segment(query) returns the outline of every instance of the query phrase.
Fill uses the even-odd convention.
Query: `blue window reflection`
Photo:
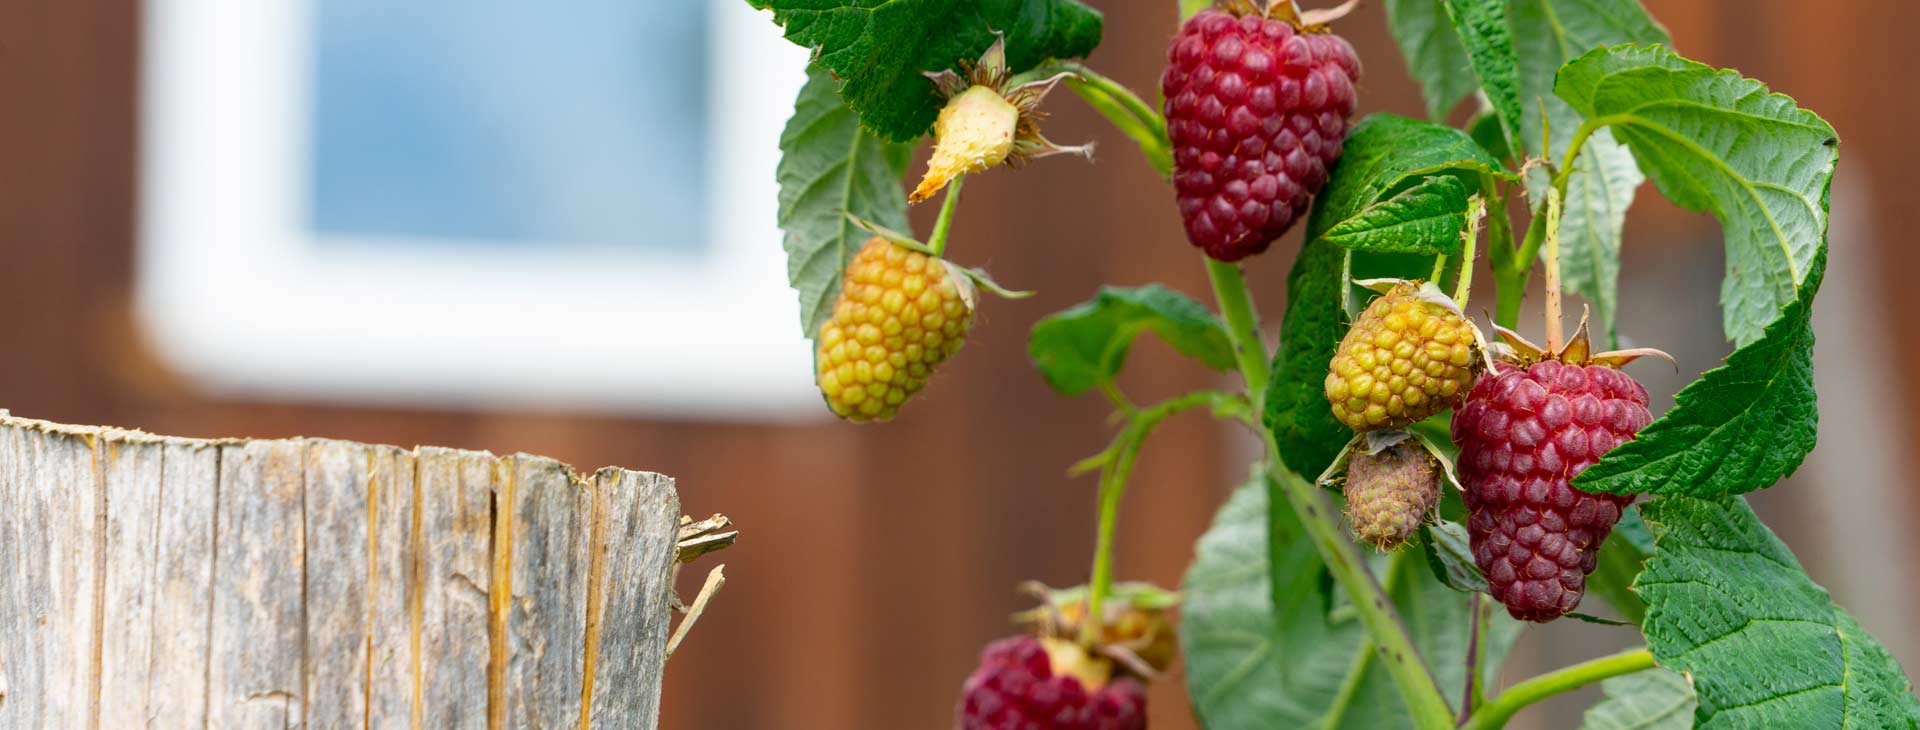
[[[459,239],[511,246],[546,245],[629,247],[689,252],[704,248],[709,77],[707,2],[580,0],[552,4],[533,0],[316,0],[310,220],[317,233],[353,236]]]

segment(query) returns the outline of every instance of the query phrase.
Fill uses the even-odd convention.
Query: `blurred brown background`
[[[1034,319],[1083,299],[1100,284],[1160,281],[1206,298],[1205,274],[1181,237],[1168,195],[1130,147],[1066,94],[1052,100],[1051,138],[1102,144],[1096,169],[1063,159],[976,180],[955,229],[955,254],[1041,296],[988,304],[965,352],[903,418],[886,426],[784,426],[577,416],[557,412],[406,410],[320,403],[217,400],[196,393],[149,355],[128,311],[135,233],[139,3],[61,0],[0,1],[0,312],[0,406],[24,416],[188,435],[323,436],[405,445],[430,444],[546,454],[583,467],[614,463],[676,476],[686,513],[727,512],[744,531],[740,545],[723,554],[731,581],[669,668],[664,728],[939,728],[947,725],[957,688],[983,642],[1008,632],[1005,615],[1024,604],[1012,587],[1030,577],[1059,585],[1083,581],[1091,543],[1093,482],[1065,478],[1066,465],[1099,449],[1110,435],[1102,400],[1055,398],[1025,363],[1025,332]],[[1807,3],[1784,0],[1649,0],[1685,55],[1762,79],[1832,121],[1843,138],[1841,172],[1834,189],[1833,266],[1820,302],[1822,447],[1791,483],[1754,499],[1815,574],[1911,667],[1920,665],[1920,630],[1912,622],[1914,545],[1904,528],[1916,515],[1908,484],[1920,431],[1888,412],[1914,406],[1920,386],[1890,369],[1920,338],[1920,318],[1896,316],[1920,305],[1904,274],[1920,264],[1920,253],[1899,243],[1920,217],[1911,177],[1920,157],[1903,133],[1920,114],[1920,87],[1906,78],[1920,5],[1892,0]],[[1722,263],[1714,221],[1670,207],[1647,187],[1638,198],[1629,231],[1622,332],[1680,355],[1682,376],[1647,365],[1640,374],[1665,395],[1724,355],[1714,304]],[[1195,539],[1253,451],[1246,437],[1190,415],[1169,423],[1144,451],[1122,519],[1117,567],[1121,577],[1177,586]],[[1106,40],[1092,65],[1150,93],[1174,22],[1172,0],[1094,1],[1107,15]],[[1374,1],[1340,27],[1367,60],[1361,108],[1419,116],[1421,106]],[[1631,640],[1623,631],[1564,622],[1528,633],[1508,674],[1558,665]],[[1122,382],[1141,401],[1221,382],[1156,343],[1140,345]],[[1275,322],[1293,239],[1249,266],[1257,297]],[[1154,690],[1154,728],[1192,726],[1177,682]],[[1573,727],[1584,695],[1524,713],[1515,726]]]

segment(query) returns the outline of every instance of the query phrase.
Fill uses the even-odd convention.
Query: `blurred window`
[[[168,361],[210,389],[243,395],[763,417],[819,411],[775,222],[777,139],[803,77],[804,50],[783,42],[776,27],[738,0],[635,2],[631,0],[288,0],[264,3],[150,0],[146,16],[139,306],[152,340]]]

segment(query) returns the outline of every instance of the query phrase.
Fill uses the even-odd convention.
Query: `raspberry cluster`
[[[1451,431],[1460,452],[1457,465],[1469,514],[1467,525],[1476,562],[1488,580],[1491,593],[1518,619],[1545,622],[1572,611],[1584,596],[1586,576],[1594,570],[1597,552],[1632,497],[1582,492],[1571,487],[1572,479],[1618,445],[1629,440],[1651,420],[1647,391],[1628,375],[1610,367],[1545,360],[1524,368],[1503,365],[1480,379],[1453,417]]]
[[[1359,432],[1407,426],[1453,406],[1473,384],[1475,339],[1471,322],[1451,307],[1421,298],[1417,286],[1403,282],[1374,300],[1352,324],[1335,354],[1324,387],[1335,417]]]
[[[1238,16],[1211,8],[1192,16],[1173,38],[1162,82],[1168,131],[1173,147],[1176,199],[1190,241],[1216,260],[1233,261],[1263,251],[1305,214],[1311,197],[1326,183],[1329,168],[1340,155],[1354,108],[1360,65],[1352,46],[1335,34],[1298,29],[1282,20],[1254,15]]]
[[[983,651],[979,666],[966,681],[957,712],[957,727],[961,730],[1027,730],[1035,727],[1056,730],[1144,730],[1146,726],[1145,687],[1131,678],[1118,678],[1097,687],[1088,687],[1080,678],[1066,673],[1056,673],[1042,640],[1028,635],[997,640]]]
[[[849,263],[833,315],[820,329],[816,356],[817,382],[830,408],[839,416],[858,422],[891,419],[906,400],[922,388],[936,367],[960,349],[972,321],[971,283],[940,259],[912,251],[877,237],[870,239]]]

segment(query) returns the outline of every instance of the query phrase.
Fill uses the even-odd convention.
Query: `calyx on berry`
[[[1021,590],[1041,600],[1042,605],[1015,615],[1015,621],[1030,626],[1048,646],[1049,655],[1056,660],[1056,674],[1063,658],[1080,657],[1069,664],[1103,663],[1109,668],[1104,671],[1150,680],[1169,669],[1177,652],[1175,631],[1167,613],[1181,600],[1179,595],[1142,582],[1117,583],[1102,601],[1100,630],[1091,647],[1080,641],[1087,633],[1088,586],[1054,589],[1038,582],[1027,582]],[[1082,650],[1078,655],[1055,648],[1057,642],[1066,642]]]
[[[1617,369],[1642,357],[1654,356],[1673,362],[1672,355],[1660,350],[1651,348],[1635,348],[1595,353],[1591,351],[1591,340],[1587,313],[1583,312],[1580,323],[1573,337],[1557,351],[1534,344],[1516,332],[1496,324],[1495,329],[1501,342],[1492,344],[1487,348],[1489,359],[1525,368],[1535,363],[1551,360],[1574,365],[1596,365]]]
[[[1016,168],[1028,160],[1064,153],[1090,155],[1092,145],[1059,146],[1042,137],[1037,123],[1046,116],[1037,106],[1068,72],[1010,87],[1010,73],[1006,63],[1003,37],[998,37],[976,62],[961,61],[961,71],[949,70],[926,74],[946,101],[934,125],[935,145],[923,179],[909,197],[910,203],[919,203],[932,197],[958,176],[985,171],[1003,163]]]

